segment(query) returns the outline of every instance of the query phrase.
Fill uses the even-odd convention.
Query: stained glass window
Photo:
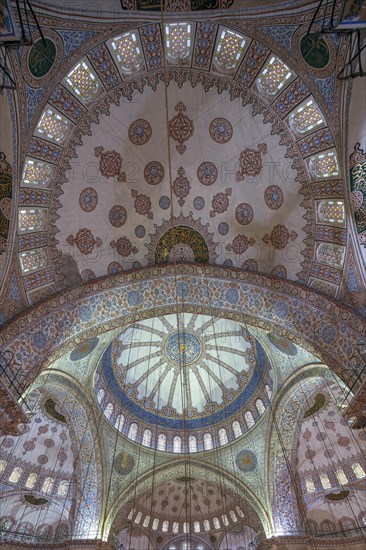
[[[240,424],[237,420],[234,420],[232,424],[232,427],[235,438],[237,438],[241,436],[242,434],[242,430]]]
[[[237,517],[234,511],[232,510],[231,509],[229,513],[231,518],[233,522],[237,522],[237,520],[238,522]]]
[[[321,112],[314,100],[310,98],[303,103],[290,115],[289,120],[290,128],[295,131],[301,134],[305,134],[310,131],[320,126],[324,123]]]
[[[107,419],[111,419],[110,418],[113,412],[113,404],[109,402],[106,406],[104,410],[104,414]]]
[[[68,526],[64,524],[59,524],[56,530],[55,541],[61,542],[62,541],[67,537],[68,537],[69,531]]]
[[[19,208],[19,216],[18,222],[19,232],[23,233],[30,231],[38,231],[46,229],[47,210],[42,208],[27,207],[25,208]]]
[[[173,452],[178,453],[182,452],[181,451],[182,441],[180,436],[174,436],[173,441]]]
[[[179,522],[173,522],[172,530],[174,534],[177,534],[179,531]]]
[[[205,519],[203,522],[204,529],[205,531],[209,531],[210,529],[210,523],[208,519]]]
[[[306,477],[305,479],[305,483],[306,491],[310,493],[315,492],[315,485],[313,479],[310,477]]]
[[[229,522],[227,517],[226,514],[222,514],[222,516],[221,517],[224,525],[227,526],[229,525]]]
[[[103,388],[100,388],[97,393],[97,400],[99,403],[100,405],[103,400],[105,393]]]
[[[194,531],[195,533],[199,533],[200,531],[200,525],[199,521],[194,521]]]
[[[134,522],[137,524],[139,524],[142,518],[142,513],[143,512],[139,511],[136,516]]]
[[[187,522],[183,522],[183,533],[189,533],[189,523]]]
[[[143,527],[147,528],[149,524],[150,520],[150,516],[148,515],[146,515],[146,516],[143,523]]]
[[[133,508],[128,515],[127,519],[131,521],[133,517],[135,511]]]
[[[30,473],[25,483],[25,486],[30,489],[33,489],[35,485],[37,478],[38,477],[36,473]]]
[[[136,423],[131,423],[129,429],[128,434],[128,438],[129,438],[134,441],[136,440],[138,429],[138,427]]]
[[[5,460],[1,460],[0,463],[0,475],[2,474],[5,469],[6,465],[6,461]]]
[[[122,431],[122,430],[124,423],[125,420],[124,415],[120,414],[119,414],[116,419],[115,423],[115,427],[118,431]]]
[[[265,385],[265,390],[267,394],[269,400],[271,399],[272,395],[272,390],[268,384]]]
[[[265,66],[257,79],[257,87],[260,93],[270,96],[273,96],[278,94],[284,86],[291,78],[293,74],[287,65],[282,62],[279,58],[272,56]]]
[[[329,152],[320,153],[311,157],[309,160],[309,169],[313,177],[317,179],[325,179],[331,177],[337,177],[340,175],[338,163],[337,156],[335,151],[327,151]]]
[[[42,491],[46,493],[50,493],[52,491],[54,483],[54,478],[51,477],[47,477],[44,481],[42,488]]]
[[[41,269],[46,266],[48,262],[47,253],[46,248],[40,248],[38,249],[30,250],[20,253],[20,260],[22,272],[24,274],[28,274],[35,271]]]
[[[240,518],[244,518],[244,514],[242,510],[239,506],[236,506],[236,510]]]
[[[331,488],[331,484],[329,478],[327,474],[320,474],[320,480],[322,485],[324,489],[328,489]]]
[[[255,423],[253,415],[251,412],[252,411],[246,411],[244,416],[247,424],[248,428],[251,428]]]
[[[205,433],[203,438],[204,442],[204,449],[207,450],[212,449],[213,447],[212,435],[209,433]]]
[[[163,532],[167,532],[169,528],[169,521],[165,520],[164,519],[162,526],[162,530]]]
[[[163,451],[167,450],[166,449],[166,435],[162,433],[163,434],[159,434],[158,439],[157,449]]]
[[[16,483],[18,482],[21,476],[22,472],[22,468],[18,467],[15,467],[12,472],[9,478],[9,481]]]
[[[62,496],[66,496],[68,492],[69,488],[69,481],[67,480],[62,480],[59,485],[58,490],[58,495]]]
[[[320,243],[317,249],[317,259],[319,262],[327,264],[332,266],[338,268],[342,267],[344,260],[345,251],[345,247],[337,245],[330,243]]]
[[[192,27],[190,23],[170,23],[165,25],[166,47],[166,52],[168,61],[179,64],[183,64],[189,57],[191,52],[191,29]]]
[[[143,68],[143,61],[141,49],[136,32],[129,32],[113,39],[110,43],[110,45],[115,56],[122,71],[129,73],[135,72]]]
[[[221,528],[219,519],[216,517],[214,517],[213,520],[213,524],[216,529],[220,529]]]
[[[354,463],[353,465],[352,463],[352,468],[357,478],[362,478],[366,476],[365,472],[361,465],[358,463]]]
[[[42,115],[40,120],[37,126],[37,133],[41,136],[49,139],[57,143],[62,143],[66,138],[71,128],[71,122],[62,115],[50,108],[46,108]]]
[[[220,428],[218,434],[219,441],[220,445],[224,445],[228,443],[228,439],[226,429],[224,428]]]
[[[318,221],[322,223],[344,226],[345,224],[345,208],[343,200],[323,200],[318,202],[317,209]]]
[[[45,162],[41,161],[35,159],[27,158],[25,164],[24,171],[23,169],[22,185],[25,186],[31,185],[44,186],[44,187],[48,185],[52,177],[53,169],[51,165]]]
[[[265,411],[265,407],[262,400],[261,399],[257,399],[256,403],[256,407],[258,411],[258,412],[261,416]]]
[[[197,439],[194,435],[190,435],[189,438],[189,451],[192,452],[197,452]]]
[[[336,475],[338,480],[340,484],[344,485],[348,483],[348,480],[343,470],[344,469],[339,468],[337,469],[336,470]]]
[[[151,430],[147,429],[143,432],[142,446],[143,445],[149,447],[151,444],[152,434]]]
[[[155,530],[157,530],[159,525],[159,519],[157,518],[156,517],[153,521],[152,525],[152,529]]]
[[[97,97],[101,87],[99,82],[88,63],[85,61],[81,61],[74,67],[66,77],[65,80],[68,85],[77,96],[83,101],[88,102],[93,100]]]
[[[227,72],[231,72],[235,70],[238,65],[243,54],[246,41],[243,36],[228,29],[221,29],[215,50],[214,59],[215,63],[220,70]]]

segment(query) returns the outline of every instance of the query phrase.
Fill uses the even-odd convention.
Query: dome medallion
[[[173,333],[166,341],[165,346],[165,354],[168,360],[175,364],[183,367],[188,366],[196,362],[200,358],[202,351],[202,346],[199,338],[190,332],[184,330]]]

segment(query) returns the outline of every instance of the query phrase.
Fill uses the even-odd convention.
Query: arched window
[[[177,534],[179,531],[179,522],[173,522],[172,530],[174,534]]]
[[[226,514],[222,514],[222,516],[221,516],[224,526],[228,526],[229,524],[228,518],[227,518]]]
[[[100,89],[100,84],[89,63],[85,60],[83,60],[74,67],[65,78],[65,81],[67,85],[77,96],[80,100],[87,103],[93,100],[98,96]]]
[[[166,445],[167,439],[165,434],[161,433],[158,437],[157,449],[163,451],[167,450],[166,449]]]
[[[46,477],[42,486],[42,491],[46,493],[51,493],[52,490],[54,485],[54,478],[52,477]]]
[[[336,244],[323,242],[318,245],[316,255],[319,262],[327,264],[332,266],[336,268],[341,268],[343,265],[345,253],[345,247]]]
[[[27,522],[21,522],[18,527],[17,530],[17,534],[32,535],[34,532],[34,527],[31,523]]]
[[[220,28],[216,45],[214,56],[214,62],[217,68],[222,72],[231,73],[235,71],[242,57],[246,41],[242,35],[226,28]]]
[[[56,529],[55,542],[61,542],[65,540],[68,536],[69,534],[69,530],[67,525],[65,524],[59,524],[57,528]]]
[[[137,33],[135,32],[127,32],[115,38],[109,43],[114,56],[117,60],[119,66],[122,72],[130,74],[135,73],[143,68],[143,61],[141,49]]]
[[[365,472],[361,465],[359,463],[355,463],[351,466],[357,478],[362,478],[366,476]]]
[[[128,515],[127,519],[131,521],[135,512],[135,509],[132,509]]]
[[[0,463],[0,475],[4,472],[7,462],[5,460],[1,460]]]
[[[240,518],[244,518],[244,514],[242,510],[239,506],[236,506],[236,510]]]
[[[320,474],[320,479],[322,486],[324,489],[328,489],[331,488],[331,484],[328,475],[323,473],[324,474]]]
[[[337,157],[335,150],[330,150],[332,151],[324,152],[312,156],[309,160],[309,169],[312,176],[316,179],[324,179],[332,177],[337,177],[340,175],[338,162]]]
[[[165,520],[164,519],[162,526],[162,530],[163,532],[167,532],[169,528],[169,521]]]
[[[189,523],[187,522],[183,522],[183,533],[187,534],[188,532],[189,534]]]
[[[52,177],[53,168],[50,164],[31,158],[27,158],[25,164],[22,180],[22,185],[25,186],[33,185],[47,187]]]
[[[103,388],[100,388],[97,393],[97,400],[99,404],[101,404],[103,400],[105,393]]]
[[[49,525],[45,524],[38,527],[36,533],[37,540],[43,542],[49,540],[52,536],[52,529],[51,525]]]
[[[272,390],[268,384],[265,385],[265,389],[268,399],[270,400],[272,396]]]
[[[122,432],[123,427],[125,420],[125,418],[123,414],[119,414],[116,418],[115,423],[115,427],[118,431]]]
[[[345,208],[343,200],[338,199],[336,200],[322,200],[318,202],[317,207],[317,221],[321,223],[329,224],[339,226],[345,226]]]
[[[1,532],[10,530],[14,523],[14,519],[10,517],[3,517],[1,518],[0,519],[0,535],[1,533]]]
[[[256,402],[256,407],[258,411],[258,412],[261,416],[265,411],[265,407],[262,400],[261,399],[257,399]]]
[[[240,424],[237,420],[234,420],[232,424],[233,434],[234,432],[234,437],[237,438],[241,436],[242,434],[242,430]]]
[[[259,92],[264,95],[269,96],[276,96],[289,81],[293,77],[293,73],[286,64],[282,62],[279,58],[272,56],[263,69],[256,81]]]
[[[238,522],[237,517],[234,511],[232,510],[231,509],[229,513],[231,518],[233,522],[237,522],[237,520]]]
[[[204,529],[206,532],[210,530],[210,523],[208,519],[205,519],[203,522]]]
[[[180,436],[174,436],[173,441],[173,452],[178,453],[182,452],[181,451],[182,441]]]
[[[25,486],[30,489],[33,489],[35,485],[37,478],[38,477],[36,473],[32,472],[34,473],[30,473],[26,481]]]
[[[136,423],[131,423],[129,429],[128,434],[128,438],[134,441],[136,440],[138,429],[138,427]]]
[[[56,143],[60,144],[64,142],[71,128],[71,124],[69,120],[64,116],[57,112],[53,108],[47,107],[44,111],[38,123],[36,131],[37,134],[42,137],[50,140]]]
[[[143,512],[139,511],[136,516],[134,521],[137,525],[138,524],[141,522],[142,517],[142,513]]]
[[[216,517],[214,517],[213,520],[213,524],[215,529],[219,529],[221,528],[219,519]]]
[[[306,491],[310,493],[315,492],[315,485],[313,479],[310,477],[306,477],[304,481],[305,481],[305,483]]]
[[[143,527],[147,528],[149,524],[150,520],[150,516],[148,515],[146,515],[146,516],[143,523]]]
[[[228,439],[226,429],[224,428],[220,428],[218,432],[218,436],[220,445],[224,445],[228,443]]]
[[[142,445],[149,447],[150,447],[151,444],[152,434],[151,430],[147,429],[145,429],[143,433]]]
[[[253,415],[251,411],[246,411],[244,416],[245,418],[246,424],[247,422],[248,429],[252,427],[255,423]]]
[[[107,419],[111,419],[110,418],[113,413],[113,408],[114,408],[112,403],[110,401],[106,406],[104,410],[104,414]]]
[[[9,478],[9,481],[16,483],[18,482],[21,476],[22,472],[22,468],[18,467],[15,467],[12,472]]]
[[[169,62],[176,64],[184,64],[191,54],[191,24],[183,22],[183,23],[178,22],[174,23],[169,23],[165,25],[166,48],[167,58]]]
[[[22,233],[33,231],[40,231],[46,229],[47,214],[47,210],[43,208],[31,207],[23,207],[19,208],[18,215],[18,224],[19,232]]]
[[[157,530],[159,525],[159,519],[157,518],[156,517],[153,521],[152,525],[152,529],[155,530]]]
[[[204,448],[205,450],[209,450],[213,448],[213,444],[212,435],[209,433],[205,433],[203,437],[204,444]]]
[[[336,470],[336,475],[338,480],[341,485],[344,485],[348,483],[348,480],[343,470],[344,469],[338,468]]]
[[[66,496],[68,492],[69,488],[69,484],[70,484],[68,480],[62,480],[59,485],[58,490],[58,495],[62,496]]]
[[[197,452],[197,438],[193,435],[191,434],[189,437],[189,451],[192,452]]]
[[[324,122],[319,108],[311,97],[304,102],[290,115],[289,120],[290,127],[292,130],[301,134],[305,134],[317,127],[321,126]]]
[[[199,533],[200,531],[200,525],[199,521],[194,521],[194,531],[195,533]]]
[[[19,253],[21,267],[23,275],[29,274],[33,272],[37,271],[45,267],[48,263],[47,252],[45,248],[41,248],[37,249],[29,250]]]

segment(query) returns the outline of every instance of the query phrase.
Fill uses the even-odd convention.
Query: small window
[[[361,465],[358,463],[353,463],[352,466],[353,471],[355,474],[357,478],[362,478],[366,476],[365,472]]]
[[[227,518],[226,514],[222,514],[222,516],[221,516],[224,526],[228,526],[229,524],[228,518]]]
[[[337,469],[336,470],[336,475],[338,480],[341,485],[344,485],[348,483],[348,480],[343,470],[344,469],[339,468]]]
[[[159,525],[159,519],[157,518],[156,517],[153,521],[152,525],[152,529],[155,530],[157,530]]]
[[[125,420],[124,415],[120,414],[119,414],[116,419],[115,423],[115,427],[118,431],[122,432],[123,427]]]
[[[135,512],[135,511],[133,508],[128,515],[127,518],[127,519],[131,521]]]
[[[163,532],[167,532],[169,528],[169,521],[165,520],[164,519],[162,526],[162,530]]]
[[[204,442],[204,448],[205,450],[209,450],[213,448],[213,446],[212,435],[209,433],[205,433],[203,438]]]
[[[173,522],[172,530],[174,534],[180,533],[179,532],[179,522]]]
[[[37,126],[36,133],[40,136],[46,138],[55,142],[56,143],[63,143],[65,140],[71,128],[71,124],[69,120],[49,107],[48,106],[43,113]]]
[[[139,511],[136,516],[134,521],[137,525],[138,524],[141,522],[142,516],[142,512]]]
[[[197,439],[194,435],[190,435],[189,438],[189,451],[192,452],[197,452]]]
[[[236,510],[240,518],[244,518],[244,514],[242,510],[239,506],[236,506]]]
[[[143,527],[147,528],[149,524],[150,520],[150,516],[148,515],[146,515],[146,516],[143,523]]]
[[[234,437],[237,438],[241,436],[242,434],[242,430],[240,424],[237,420],[234,420],[232,424],[233,434],[234,432]]]
[[[208,519],[205,519],[203,522],[204,529],[206,532],[210,531],[210,523]]]
[[[151,444],[152,434],[151,430],[147,429],[145,429],[143,434],[142,445],[147,446],[145,447],[150,447]]]
[[[265,411],[265,407],[262,400],[261,399],[257,399],[256,403],[256,407],[259,414],[262,415]]]
[[[18,467],[15,467],[12,472],[9,478],[9,481],[16,483],[18,482],[21,476],[22,472],[22,468]]]
[[[329,478],[327,474],[320,474],[320,479],[322,486],[325,489],[327,489],[331,488],[331,484]]]
[[[66,496],[68,493],[70,484],[68,480],[62,480],[59,485],[58,491],[58,495],[62,496]]]
[[[187,522],[183,522],[183,533],[187,534],[187,532],[188,534],[190,530],[189,529],[189,523]]]
[[[166,47],[167,58],[171,63],[184,64],[190,56],[191,50],[191,31],[192,27],[190,23],[169,23],[165,25]]]
[[[19,208],[18,223],[19,232],[22,233],[34,231],[40,231],[46,229],[47,214],[47,210],[43,208],[29,207],[24,208]]]
[[[104,414],[107,419],[111,419],[110,418],[113,413],[113,404],[109,402],[106,406],[104,410]]]
[[[194,531],[195,533],[199,533],[200,531],[200,522],[198,521],[194,521]]]
[[[318,202],[317,209],[317,214],[318,222],[328,224],[340,226],[345,226],[345,208],[343,200],[323,200]]]
[[[255,423],[253,415],[251,411],[246,411],[244,416],[245,418],[246,424],[247,422],[248,429],[252,427]]]
[[[100,90],[100,84],[96,76],[89,65],[86,61],[81,61],[72,69],[65,79],[66,83],[70,88],[82,101],[87,102],[94,100],[97,97]]]
[[[324,122],[322,115],[318,106],[317,106],[312,98],[310,98],[303,103],[290,115],[289,120],[290,128],[296,132],[301,134],[305,134],[321,126]]]
[[[272,390],[268,384],[266,384],[265,387],[265,389],[268,399],[271,400],[272,394]]]
[[[97,393],[97,400],[100,405],[103,400],[105,393],[103,388],[100,388]]]
[[[228,439],[226,429],[224,428],[220,428],[218,434],[219,441],[220,445],[224,445],[228,443]]]
[[[237,67],[242,57],[246,41],[242,35],[228,29],[222,28],[217,42],[214,57],[214,63],[220,71],[232,73]]]
[[[174,436],[173,441],[173,452],[178,453],[182,452],[181,451],[182,443],[181,437],[179,436]]]
[[[110,42],[110,46],[115,57],[116,57],[119,66],[122,71],[129,74],[134,73],[143,68],[143,61],[141,49],[136,32],[128,32],[115,38]]]
[[[219,529],[221,528],[219,519],[216,517],[214,517],[213,520],[213,524],[215,529]]]
[[[42,491],[46,493],[51,493],[52,490],[54,485],[54,478],[52,477],[47,477],[44,481],[42,488]]]
[[[276,96],[290,80],[293,76],[293,74],[287,65],[278,58],[274,56],[272,56],[265,66],[257,79],[257,87],[260,93],[269,96]]]
[[[159,433],[158,440],[157,449],[161,451],[165,451],[166,449],[166,443],[167,439],[165,434],[161,433],[160,435]]]
[[[27,186],[32,185],[45,187],[49,184],[52,177],[53,167],[49,164],[32,158],[28,158],[25,163],[25,166],[23,171],[22,184],[23,186]]]
[[[5,460],[1,460],[0,463],[0,475],[4,472],[7,462]]]
[[[27,275],[31,273],[39,270],[47,266],[48,262],[47,252],[45,248],[35,249],[26,251],[19,254],[22,273],[23,275]]]
[[[341,268],[343,265],[345,254],[345,247],[336,244],[323,242],[318,245],[316,253],[317,260],[321,263],[327,264],[332,266],[336,268]]]
[[[233,522],[237,522],[237,520],[238,522],[237,517],[234,511],[232,510],[231,509],[229,513],[231,518]]]
[[[128,434],[128,438],[132,440],[133,441],[135,441],[137,437],[138,427],[136,423],[131,423],[129,429]]]
[[[337,177],[340,175],[338,162],[336,152],[333,150],[326,152],[320,153],[311,157],[309,160],[309,169],[314,179],[324,179],[332,177]]]
[[[313,479],[310,477],[306,477],[305,479],[305,483],[306,491],[310,493],[315,492],[315,485]]]
[[[30,473],[26,481],[25,486],[30,489],[33,489],[35,485],[37,478],[38,477],[36,473],[32,472],[34,473]]]

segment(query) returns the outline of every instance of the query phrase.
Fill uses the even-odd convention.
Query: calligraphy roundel
[[[43,39],[41,38],[34,43],[29,52],[28,63],[29,70],[32,75],[36,78],[41,78],[45,76],[50,70],[55,62],[56,56],[56,46],[53,41],[48,38]]]
[[[21,66],[23,75],[27,83],[34,88],[39,88],[47,81],[53,77],[58,69],[63,58],[64,51],[63,42],[59,34],[50,28],[43,32],[43,38],[38,30],[33,33],[31,37],[32,45],[30,48],[23,48],[21,56]]]

